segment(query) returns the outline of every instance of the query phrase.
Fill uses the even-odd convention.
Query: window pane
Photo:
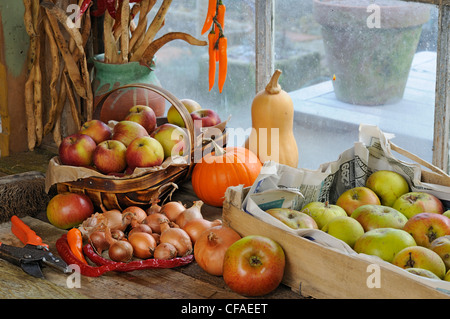
[[[216,74],[216,83],[212,90],[208,91],[208,51],[207,47],[192,46],[180,40],[172,41],[157,52],[156,71],[163,87],[167,89],[180,99],[188,98],[198,101],[202,107],[216,110],[224,121],[231,115],[231,119],[228,125],[229,128],[251,128],[251,103],[255,95],[255,77],[254,46],[255,40],[254,0],[243,1],[229,0],[222,0],[226,7],[225,34],[228,39],[228,76],[222,94],[218,92],[217,80],[218,74]],[[165,25],[157,37],[168,32],[179,31],[188,33],[199,39],[207,40],[207,33],[200,35],[206,15],[209,0],[197,0],[195,1],[174,1],[166,17]],[[242,145],[244,141],[237,140],[228,142],[232,145],[237,144]],[[162,2],[158,0],[157,7]]]
[[[383,131],[396,134],[393,142],[426,160],[431,162],[434,119],[436,64],[437,25],[438,9],[433,5],[416,4],[393,0],[284,0],[275,2],[275,51],[276,67],[284,71],[280,81],[283,88],[292,94],[295,110],[295,132],[300,158],[299,167],[315,169],[322,163],[336,160],[341,152],[349,148],[358,140],[358,127],[360,123],[378,125]]]

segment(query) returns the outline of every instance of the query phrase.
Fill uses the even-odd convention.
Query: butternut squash
[[[271,160],[296,168],[298,165],[298,147],[293,132],[293,120],[294,112],[292,100],[288,93],[283,90],[278,82],[280,76],[282,71],[277,69],[265,89],[257,93],[252,103],[251,111],[252,121],[252,130],[248,138],[245,143],[245,147],[255,153],[262,163]]]

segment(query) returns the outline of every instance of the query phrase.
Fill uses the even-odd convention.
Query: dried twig
[[[166,34],[155,40],[149,45],[145,51],[141,60],[140,59],[140,63],[148,66],[150,65],[155,54],[162,46],[169,42],[177,39],[185,41],[191,45],[202,46],[206,46],[208,42],[201,40],[197,39],[189,34],[181,32],[172,32]]]
[[[156,34],[160,29],[165,20],[165,16],[169,9],[172,2],[172,0],[164,0],[159,9],[155,17],[146,32],[142,43],[137,49],[131,58],[131,61],[139,61],[141,60],[146,49],[153,41]]]
[[[129,35],[130,11],[129,0],[123,0],[121,11],[121,31],[122,29],[120,42],[121,44],[121,55],[122,63],[127,63],[128,61],[129,45]]]
[[[47,123],[45,124],[44,129],[43,135],[45,136],[50,133],[53,129],[55,121],[56,114],[58,102],[58,92],[56,88],[59,79],[60,71],[60,64],[59,53],[57,45],[49,22],[47,17],[44,17],[43,21],[44,27],[45,32],[47,36],[52,62],[51,80],[49,85],[51,98],[51,106],[49,112]]]

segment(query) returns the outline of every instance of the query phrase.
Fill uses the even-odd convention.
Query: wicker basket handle
[[[195,144],[194,141],[194,124],[192,119],[189,113],[180,100],[167,90],[160,87],[152,84],[142,83],[138,83],[132,84],[125,85],[115,88],[101,96],[97,101],[94,106],[94,110],[102,106],[110,94],[119,90],[129,88],[140,88],[147,89],[156,93],[161,96],[174,106],[181,116],[184,122],[187,129],[187,132],[190,143],[191,161],[192,163],[192,158],[194,151]]]

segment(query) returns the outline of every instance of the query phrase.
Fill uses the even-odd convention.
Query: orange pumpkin
[[[232,147],[220,148],[215,145],[215,150],[202,158],[201,162],[196,163],[192,175],[192,183],[195,194],[205,203],[212,206],[222,207],[226,190],[230,186],[244,185],[244,187],[251,186],[259,175],[262,165],[260,161],[256,155],[248,149],[241,147]]]

